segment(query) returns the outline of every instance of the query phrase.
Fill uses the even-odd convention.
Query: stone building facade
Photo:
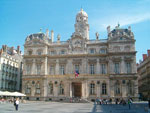
[[[141,99],[145,100],[149,100],[147,99],[150,98],[150,86],[149,88],[150,80],[150,50],[147,50],[148,54],[143,54],[143,61],[139,61],[141,62],[139,63],[137,69],[139,77],[138,79],[139,87],[139,94],[141,95]]]
[[[17,49],[14,49],[14,47],[8,47],[7,45],[3,45],[0,51],[0,90],[7,91],[21,91],[22,85],[21,87],[22,83],[22,57],[20,49],[20,46],[17,47]]]
[[[76,14],[75,28],[75,32],[71,36],[71,38],[64,42],[60,40],[60,35],[57,35],[57,40],[58,41],[54,42],[54,33],[55,32],[51,31],[51,36],[49,39],[49,30],[44,33],[40,32],[27,36],[24,46],[24,63],[23,78],[22,80],[23,84],[22,91],[26,94],[28,99],[35,100],[54,100],[68,98],[73,97],[77,97],[91,100],[97,97],[104,98],[110,98],[114,99],[119,98],[126,98],[131,97],[136,99],[138,94],[138,84],[137,77],[136,60],[135,41],[133,33],[130,27],[127,29],[121,29],[118,24],[115,29],[111,30],[109,25],[107,28],[108,38],[106,39],[99,39],[99,35],[100,34],[96,33],[96,40],[90,40],[89,35],[89,31],[88,16],[86,12],[82,9]],[[79,76],[75,78],[75,71],[79,72]]]

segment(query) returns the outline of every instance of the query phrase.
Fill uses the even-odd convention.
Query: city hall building
[[[137,77],[136,60],[135,41],[133,33],[130,26],[126,29],[120,28],[119,24],[115,29],[111,30],[109,25],[107,28],[108,35],[107,39],[99,39],[99,35],[97,32],[96,35],[95,40],[90,40],[89,34],[89,30],[88,17],[87,13],[82,9],[76,14],[75,27],[75,31],[67,41],[61,41],[60,35],[57,35],[57,41],[54,41],[54,33],[52,30],[49,38],[49,30],[46,31],[46,33],[38,32],[40,33],[31,34],[26,38],[24,46],[24,66],[22,82],[22,92],[27,95],[27,99],[32,100],[61,100],[74,97],[77,97],[90,100],[98,97],[103,99],[110,98],[114,99],[119,98],[127,98],[131,97],[136,100],[138,96],[138,84]],[[79,77],[75,77],[75,72],[79,73]]]

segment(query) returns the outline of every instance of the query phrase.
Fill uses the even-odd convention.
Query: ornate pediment
[[[35,59],[35,62],[38,64],[40,64],[44,62],[42,59]]]
[[[102,63],[107,63],[108,62],[108,58],[104,57],[103,57],[99,59],[99,62]]]
[[[134,58],[130,56],[125,56],[124,59],[127,63],[129,61],[130,62],[134,60]]]
[[[82,63],[82,59],[73,59],[73,62],[71,63],[76,64],[81,64]]]
[[[67,63],[67,59],[60,59],[59,62],[61,64],[66,64]]]
[[[112,57],[112,61],[115,62],[121,62],[122,58],[120,57]]]
[[[50,64],[56,64],[56,60],[49,59],[48,62]]]
[[[93,64],[97,63],[97,59],[88,59],[88,63],[91,64],[92,64],[95,63]]]
[[[25,63],[29,64],[33,63],[33,59],[25,59]]]

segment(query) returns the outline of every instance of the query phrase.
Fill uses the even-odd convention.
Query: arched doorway
[[[72,83],[73,95],[74,97],[78,97],[81,98],[82,94],[82,83],[78,82],[74,82]]]

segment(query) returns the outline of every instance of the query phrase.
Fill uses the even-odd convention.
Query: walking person
[[[19,102],[19,98],[17,98],[15,103],[17,104],[15,106],[17,112],[18,110]]]
[[[129,109],[131,109],[131,105],[132,101],[133,100],[129,99],[128,100]]]

